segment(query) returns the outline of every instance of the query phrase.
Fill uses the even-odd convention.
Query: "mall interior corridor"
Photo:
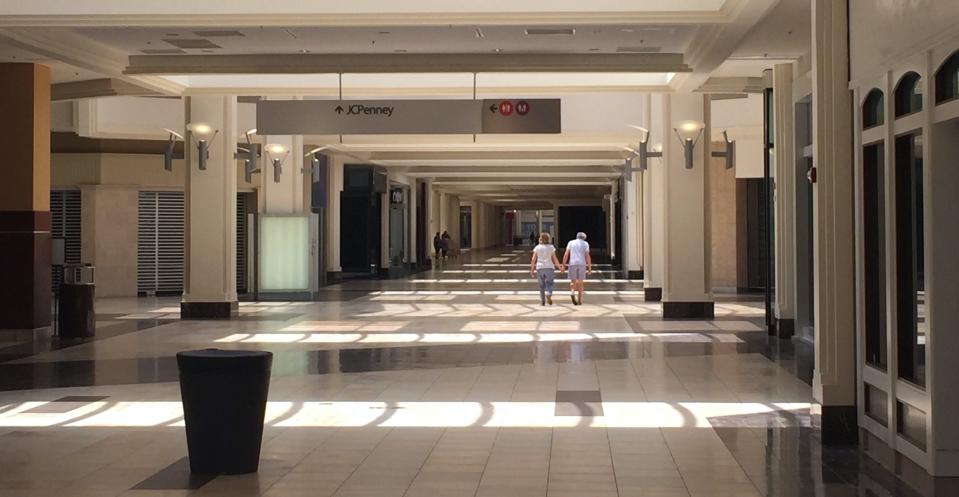
[[[706,497],[855,495],[863,485],[875,496],[912,495],[893,475],[851,449],[822,448],[811,412],[810,359],[764,331],[760,300],[728,298],[716,303],[716,320],[662,320],[659,306],[643,301],[642,281],[623,280],[601,263],[588,280],[586,303],[573,307],[560,274],[555,306],[542,307],[528,271],[529,246],[463,253],[460,259],[398,281],[355,280],[325,288],[319,302],[242,302],[238,319],[220,322],[180,320],[176,298],[99,300],[97,340],[25,356],[15,346],[0,351],[0,496],[211,495],[234,496],[567,496]],[[174,353],[205,347],[265,349],[276,354],[259,473],[247,475],[198,477],[189,473]]]
[[[959,201],[959,0],[167,0],[0,0],[0,497],[959,497]],[[556,277],[552,302],[540,301],[555,257],[571,261]],[[585,283],[582,305],[569,292]]]

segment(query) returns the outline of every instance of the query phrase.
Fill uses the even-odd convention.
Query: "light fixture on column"
[[[181,134],[171,129],[163,128],[170,135],[164,149],[163,155],[164,159],[164,169],[167,171],[173,171],[173,162],[176,142],[177,138],[183,142],[184,138]]]
[[[322,146],[311,149],[303,156],[310,159],[310,168],[308,169],[304,167],[301,171],[303,174],[310,173],[312,182],[318,182],[319,172],[321,163],[320,152],[321,152],[331,147],[328,146]]]
[[[256,132],[256,128],[245,131],[246,144],[237,146],[237,151],[235,154],[235,159],[244,161],[244,178],[247,183],[252,183],[252,175],[261,171],[259,164],[259,160],[262,156],[260,143],[252,143],[252,137]]]
[[[273,168],[273,178],[275,183],[279,183],[282,172],[282,165],[289,153],[289,149],[285,146],[281,144],[271,144],[266,147],[267,153],[270,158]]]
[[[735,160],[736,142],[733,140],[729,140],[727,131],[725,129],[722,133],[725,146],[725,151],[713,151],[711,155],[714,157],[721,157],[725,158],[725,169],[732,169],[735,165]]]
[[[218,134],[218,130],[213,129],[210,125],[203,123],[191,123],[187,125],[187,129],[190,133],[191,138],[194,142],[197,148],[198,156],[198,168],[206,171],[209,158],[209,146]]]
[[[673,129],[679,139],[684,151],[685,169],[692,169],[694,164],[694,150],[704,130],[704,125],[696,121],[685,121],[677,128]]]
[[[648,130],[641,126],[629,126],[642,132],[637,151],[627,146],[622,148],[634,154],[627,158],[625,166],[626,178],[630,182],[634,171],[638,171],[642,172],[648,169],[649,162],[648,158],[662,158],[662,152],[661,146],[654,146],[652,151],[649,150],[649,142],[650,134]],[[638,168],[632,168],[632,161],[638,157],[639,163]]]

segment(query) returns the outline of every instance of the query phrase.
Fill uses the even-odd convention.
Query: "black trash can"
[[[94,307],[95,297],[95,279],[94,274],[95,268],[91,265],[70,265],[64,267],[64,273],[59,290],[57,310],[57,335],[62,338],[88,338],[95,336],[95,329],[96,319]]]
[[[240,474],[256,472],[258,467],[273,353],[264,351],[238,351],[207,349],[177,353],[177,359],[191,471],[198,474]]]

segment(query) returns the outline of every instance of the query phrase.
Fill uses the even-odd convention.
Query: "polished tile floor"
[[[318,302],[243,302],[239,319],[228,321],[179,321],[177,298],[109,299],[98,301],[98,338],[80,343],[0,344],[0,496],[431,496],[661,496],[915,496],[915,492],[856,449],[821,448],[811,404],[810,361],[800,346],[768,337],[762,326],[762,303],[745,297],[718,300],[715,320],[662,321],[659,305],[644,302],[641,281],[623,280],[601,266],[588,283],[586,304],[571,306],[561,280],[555,306],[543,306],[526,271],[527,248],[469,253],[437,270],[390,281],[350,281],[324,289]],[[206,347],[271,350],[275,355],[260,471],[254,475],[205,477],[189,474],[174,353]]]

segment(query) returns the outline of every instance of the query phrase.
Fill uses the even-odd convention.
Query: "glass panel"
[[[267,291],[271,290],[278,291],[308,290],[310,238],[308,217],[265,217],[260,217],[260,271],[259,278],[261,290]]]
[[[884,100],[882,90],[874,89],[869,92],[864,102],[862,110],[863,128],[866,129],[883,124],[884,120]]]
[[[918,74],[911,72],[902,77],[895,91],[895,113],[896,117],[910,114],[922,110],[922,86],[920,78]]]
[[[937,72],[935,77],[936,95],[936,102],[941,103],[956,98],[959,94],[959,52],[957,52],[944,62]]]
[[[867,363],[884,370],[887,365],[886,277],[885,270],[885,228],[884,165],[883,142],[863,147],[863,255],[865,319],[864,323],[866,354],[865,359]]]
[[[918,134],[901,136],[896,139],[896,235],[897,287],[896,291],[898,367],[900,377],[921,386],[925,385],[925,331],[926,327],[924,293],[924,232],[922,166],[922,136]]]

